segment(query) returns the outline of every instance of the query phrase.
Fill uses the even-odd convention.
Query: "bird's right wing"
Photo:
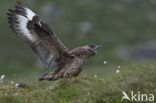
[[[28,44],[31,49],[37,56],[41,61],[44,64],[49,68],[55,71],[58,71],[56,70],[62,67],[60,66],[64,66],[67,58],[65,58],[68,54],[68,50],[61,42],[52,31],[46,23],[45,23],[33,12],[31,10],[20,3],[18,3],[15,7],[17,8],[14,10],[9,10],[8,17],[10,25],[10,26],[20,39],[21,39],[27,44]]]

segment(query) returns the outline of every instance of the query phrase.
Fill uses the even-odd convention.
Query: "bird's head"
[[[90,45],[88,46],[84,46],[84,47],[89,55],[90,56],[96,55],[98,53],[97,50],[99,48],[101,48],[101,46]]]

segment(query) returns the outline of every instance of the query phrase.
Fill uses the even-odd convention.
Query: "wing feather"
[[[50,69],[54,71],[56,71],[61,68],[60,66],[61,64],[61,66],[66,64],[65,62],[68,56],[68,50],[63,44],[56,36],[54,33],[46,23],[45,23],[32,11],[31,10],[20,3],[18,3],[15,7],[17,8],[14,10],[9,10],[8,17],[10,25],[10,26],[20,39],[22,39],[25,43],[29,45],[29,46],[33,52],[41,61],[44,64]],[[64,59],[62,59],[63,58],[64,56]],[[61,60],[60,59],[61,57]],[[62,64],[63,63],[65,64]]]

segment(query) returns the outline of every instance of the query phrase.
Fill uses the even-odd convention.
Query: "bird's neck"
[[[83,52],[81,48],[77,48],[73,50],[72,49],[71,54],[78,56],[80,58],[88,59],[89,57],[89,55],[85,52]]]

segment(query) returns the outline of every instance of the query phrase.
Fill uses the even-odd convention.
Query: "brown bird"
[[[9,9],[8,18],[10,25],[10,26],[20,39],[22,39],[29,47],[33,52],[40,60],[48,68],[52,71],[49,73],[44,74],[40,79],[39,77],[39,81],[44,80],[56,80],[60,78],[68,78],[76,76],[78,76],[82,70],[88,58],[97,54],[97,48],[100,48],[100,46],[93,46],[95,45],[85,46],[79,47],[72,50],[70,50],[64,46],[62,42],[57,38],[55,34],[46,23],[45,23],[32,11],[28,8],[22,4],[18,2],[15,6],[15,10],[13,10]]]

